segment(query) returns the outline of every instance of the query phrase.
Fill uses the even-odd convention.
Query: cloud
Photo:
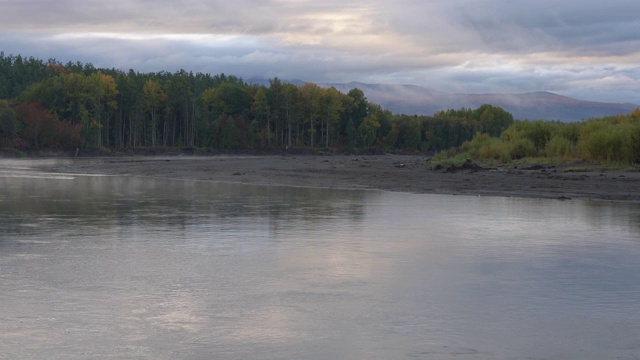
[[[377,81],[391,83],[408,83],[464,92],[520,92],[544,90],[580,94],[584,97],[608,95],[610,100],[620,93],[621,100],[639,102],[637,59],[640,47],[640,3],[634,0],[594,1],[526,0],[372,0],[368,1],[252,0],[222,1],[218,0],[150,1],[86,1],[4,0],[0,17],[0,47],[5,53],[93,63],[97,66],[152,71],[183,69],[203,72],[236,74],[245,77],[278,77],[320,82]]]

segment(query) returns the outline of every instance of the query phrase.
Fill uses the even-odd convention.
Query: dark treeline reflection
[[[327,226],[333,220],[358,221],[364,215],[364,197],[375,196],[376,192],[370,192],[287,187],[248,186],[243,184],[161,180],[152,178],[87,176],[71,179],[11,178],[0,178],[0,222],[4,232],[20,232],[52,222],[64,222],[72,226],[93,226],[97,227],[141,223],[147,225],[169,226],[206,224],[209,218],[216,221],[228,219],[239,221],[246,217],[247,221],[266,220],[272,228],[286,228],[288,223],[309,226]]]
[[[640,232],[640,209],[637,204],[629,203],[621,203],[614,206],[607,202],[589,202],[587,206],[575,206],[575,212],[589,219],[592,225],[598,228],[605,228],[608,226],[622,226],[630,228],[637,232]],[[634,240],[640,244],[640,236]],[[622,212],[627,216],[619,216]]]

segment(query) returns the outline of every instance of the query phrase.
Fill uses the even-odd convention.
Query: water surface
[[[640,208],[636,205],[589,202],[405,194],[399,193],[254,186],[141,178],[50,174],[34,171],[30,162],[3,162],[0,177],[0,358],[83,359],[87,358],[284,359],[640,359]]]

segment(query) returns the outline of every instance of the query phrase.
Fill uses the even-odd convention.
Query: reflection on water
[[[13,165],[0,178],[0,358],[68,358],[367,359],[636,359],[640,351],[640,207],[633,205],[584,202],[445,196],[422,196],[397,193],[264,187],[123,177],[51,176]]]

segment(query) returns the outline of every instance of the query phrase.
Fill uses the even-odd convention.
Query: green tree
[[[141,91],[143,77],[131,70],[127,73],[121,72],[117,74],[116,79],[117,87],[119,91],[118,98],[118,116],[113,127],[115,135],[114,143],[119,147],[129,147],[134,148],[140,145],[147,145],[144,133],[144,118]]]
[[[87,89],[90,93],[92,106],[92,116],[96,124],[95,127],[97,131],[96,142],[96,146],[103,146],[104,133],[109,134],[110,129],[111,119],[118,107],[117,97],[118,93],[115,80],[112,76],[99,72],[88,75],[87,82]],[[110,144],[105,144],[109,146]]]
[[[221,107],[222,113],[230,115],[238,115],[242,114],[249,109],[251,100],[247,93],[245,91],[243,86],[235,83],[224,83],[217,87],[215,92],[216,100],[216,104]]]
[[[500,107],[496,107],[488,104],[484,104],[474,111],[474,116],[480,123],[483,129],[483,131],[495,137],[500,135],[506,128],[514,122],[513,115]]]
[[[343,103],[340,92],[333,87],[331,87],[325,91],[323,100],[323,104],[325,115],[325,147],[328,148],[329,147],[332,130],[338,122],[340,118],[340,114],[343,110]]]
[[[299,101],[303,116],[307,120],[308,124],[309,144],[313,148],[315,135],[317,131],[316,126],[320,113],[320,107],[323,94],[323,89],[317,85],[312,83],[306,83],[299,88]]]
[[[253,114],[254,118],[258,125],[257,128],[260,129],[264,125],[265,136],[268,146],[271,146],[271,128],[270,117],[271,113],[267,97],[267,90],[263,87],[259,87],[255,94],[253,98],[253,102],[251,106],[251,113]]]
[[[267,94],[270,112],[270,118],[273,123],[274,129],[274,137],[276,141],[276,145],[281,145],[285,143],[285,135],[284,135],[286,127],[286,117],[284,113],[284,88],[282,83],[277,77],[269,80],[269,87],[267,91]]]
[[[292,84],[288,83],[283,85],[282,93],[284,114],[286,120],[287,128],[287,148],[290,148],[292,145],[292,134],[293,126],[298,123],[295,117],[297,100],[299,96],[299,91],[297,87]]]
[[[348,115],[353,121],[356,128],[359,127],[362,122],[368,113],[368,102],[365,96],[363,91],[357,88],[354,88],[349,91],[347,95],[351,98],[351,106],[345,109]]]
[[[376,138],[377,131],[380,126],[380,120],[379,122],[380,114],[378,113],[373,113],[366,116],[358,128],[358,141],[359,145],[367,147],[371,146],[375,142]]]
[[[156,140],[157,122],[156,115],[159,109],[161,109],[163,105],[167,100],[167,96],[160,83],[152,79],[148,79],[143,86],[143,102],[145,109],[151,116],[151,146],[156,147]]]
[[[420,119],[416,116],[408,116],[404,115],[397,118],[396,122],[398,126],[398,137],[396,143],[396,147],[404,149],[412,149],[419,150],[422,140],[422,127]]]
[[[195,120],[191,112],[192,107],[193,95],[190,79],[190,74],[182,70],[170,76],[165,84],[165,90],[168,97],[168,107],[171,121],[170,125],[170,129],[164,129],[171,141],[167,141],[170,145],[195,146]]]
[[[351,150],[354,148],[355,144],[356,132],[356,128],[354,123],[352,119],[349,119],[345,127],[345,145],[347,149]]]
[[[251,102],[251,98],[245,90],[243,85],[232,82],[226,82],[217,87],[207,89],[202,93],[201,98],[205,111],[205,115],[208,126],[213,132],[208,139],[209,144],[216,145],[222,148],[234,148],[239,146],[241,139],[235,138],[246,131],[244,114],[249,110]]]

